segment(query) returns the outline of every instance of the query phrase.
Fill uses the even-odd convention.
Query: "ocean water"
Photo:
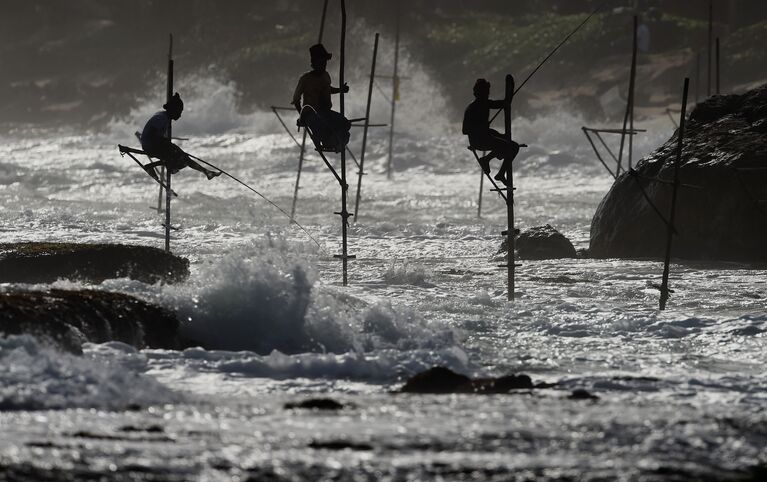
[[[391,181],[385,177],[386,130],[371,132],[360,212],[350,229],[349,287],[341,287],[340,245],[339,186],[313,153],[306,159],[296,217],[319,245],[289,222],[284,215],[228,178],[209,181],[189,169],[174,177],[173,252],[191,259],[190,280],[179,285],[148,285],[126,279],[109,280],[93,288],[127,293],[176,311],[186,336],[210,348],[138,351],[121,343],[88,344],[82,357],[60,353],[27,336],[0,339],[0,480],[402,480],[619,479],[623,480],[759,478],[767,461],[765,272],[737,264],[673,263],[671,281],[675,290],[666,312],[657,311],[660,262],[586,259],[523,262],[518,272],[515,303],[506,302],[505,274],[497,254],[505,224],[505,206],[494,193],[484,192],[482,218],[477,217],[479,170],[451,120],[424,121],[441,107],[404,102]],[[129,159],[118,156],[116,143],[135,145],[133,133],[157,103],[150,99],[127,118],[113,121],[105,133],[20,129],[0,141],[0,237],[5,241],[41,240],[132,243],[163,247],[162,216],[156,212],[157,186]],[[531,145],[516,160],[516,211],[519,228],[551,223],[581,248],[587,248],[591,215],[612,183],[579,131],[584,121],[563,111],[533,119],[514,119],[515,137]],[[173,132],[191,138],[182,147],[234,174],[289,212],[299,151],[269,113],[237,114],[232,86],[209,79],[197,79],[188,110]],[[437,364],[477,377],[527,372],[536,382],[557,383],[553,388],[498,396],[393,395],[407,377]],[[644,121],[649,132],[638,140],[636,157],[651,151],[672,133],[667,117]],[[284,408],[285,404],[319,397],[329,397],[347,405],[338,413]],[[600,398],[594,401],[569,399],[575,389],[585,389]],[[356,167],[349,161],[350,209],[356,192]],[[87,285],[62,279],[52,286],[76,289]],[[361,134],[356,131],[351,147],[358,153]],[[351,102],[352,112],[361,111],[360,98]]]

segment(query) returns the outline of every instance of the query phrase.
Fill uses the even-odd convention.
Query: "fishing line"
[[[288,214],[285,210],[252,187],[226,171],[198,157],[188,154],[190,158],[191,158],[219,171],[223,174],[245,187],[260,197],[283,214],[290,220],[291,224],[295,224],[300,229],[310,238],[325,255],[329,255],[315,238],[300,224]]]
[[[586,19],[582,22],[555,47],[538,65],[513,92],[515,96],[522,88],[543,65],[577,32],[597,13],[610,1],[608,0],[599,5],[592,13],[588,15]],[[498,115],[504,109],[499,109],[490,121],[492,123]]]

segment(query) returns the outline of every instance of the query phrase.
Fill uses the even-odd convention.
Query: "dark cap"
[[[312,59],[328,60],[332,58],[332,54],[328,52],[322,44],[316,44],[312,46],[311,45],[310,49],[310,55]]]
[[[167,103],[163,105],[164,109],[169,111],[175,109],[179,111],[183,111],[184,105],[182,100],[180,97],[179,93],[176,92]]]

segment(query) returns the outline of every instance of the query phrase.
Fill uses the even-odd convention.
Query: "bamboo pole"
[[[695,85],[695,102],[696,106],[699,102],[700,88],[700,75],[701,57],[700,50],[698,50],[696,56],[696,69],[695,74],[696,78]]]
[[[392,179],[393,147],[393,143],[395,124],[395,117],[396,105],[399,89],[398,64],[399,58],[400,28],[400,15],[399,0],[397,0],[396,11],[396,27],[395,40],[394,63],[392,81],[391,110],[390,121],[390,127],[387,164],[387,178]]]
[[[341,211],[340,213],[342,225],[342,250],[343,286],[347,286],[348,282],[348,229],[348,220],[349,214],[347,210],[347,197],[348,185],[346,181],[346,150],[343,146],[340,150],[341,162]],[[340,56],[339,75],[340,97],[339,103],[340,107],[340,113],[343,117],[345,113],[344,94],[345,47],[346,33],[346,25],[347,17],[345,0],[341,0],[341,37]]]
[[[721,81],[720,72],[720,39],[718,36],[716,39],[716,94],[719,95],[721,94],[721,86],[720,79]]]
[[[300,181],[306,150],[306,145],[307,133],[305,128],[304,130],[300,149],[299,160],[296,179],[294,187],[294,193],[291,210],[290,222],[294,222],[297,203],[300,186]],[[324,0],[323,8],[321,16],[321,24],[317,43],[322,43],[323,38],[328,2],[328,0]]]
[[[171,210],[171,198],[172,188],[171,183],[172,177],[171,168],[165,169],[167,189],[165,191],[166,195],[165,204],[165,251],[170,253]],[[169,42],[168,65],[168,72],[166,98],[166,103],[170,103],[173,96],[174,72],[173,47],[173,37],[170,33]],[[172,119],[169,119],[167,135],[170,143],[172,136]]]
[[[375,36],[372,62],[367,100],[366,107],[365,122],[363,130],[363,134],[360,161],[358,175],[358,180],[355,203],[354,218],[355,224],[359,216],[359,207],[361,195],[361,190],[362,180],[364,173],[364,164],[368,130],[370,122],[370,117],[371,103],[375,77],[375,73],[379,40],[379,33],[376,33]]]
[[[712,70],[713,28],[713,0],[709,0],[709,5],[708,30],[708,46],[707,81],[707,97],[710,97],[712,93]]]
[[[627,125],[629,118],[633,113],[633,100],[635,81],[637,53],[637,37],[638,17],[634,15],[633,22],[633,38],[632,55],[627,105],[622,128],[620,148],[618,158],[618,165],[616,169],[616,175],[619,175],[622,168],[623,153],[624,149]],[[633,117],[632,120],[632,133],[629,139],[629,158],[630,160],[633,144]],[[629,168],[631,168],[630,161],[629,159]]]
[[[678,133],[677,151],[674,166],[674,172],[671,203],[669,219],[667,227],[667,238],[664,265],[661,288],[660,303],[660,310],[664,310],[670,294],[669,283],[669,277],[672,242],[675,229],[674,225],[675,221],[676,207],[679,184],[679,173],[683,148],[688,91],[689,87],[689,78],[685,78],[683,92],[682,105]]]
[[[511,160],[506,160],[507,196],[506,195],[507,213],[507,244],[508,248],[507,273],[507,299],[512,302],[515,297],[515,239],[514,198],[513,167]],[[514,78],[508,74],[505,79],[504,120],[504,134],[507,140],[511,141],[512,137],[511,132],[511,102],[512,104],[515,88]]]
[[[477,218],[481,220],[482,203],[483,193],[484,175],[485,177],[484,172],[480,172],[480,181],[479,188],[478,201]]]

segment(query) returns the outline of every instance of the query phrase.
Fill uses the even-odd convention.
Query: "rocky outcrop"
[[[52,290],[48,291],[15,291],[0,293],[0,335],[30,334],[53,345],[73,353],[80,353],[82,343],[87,342],[101,343],[111,341],[118,341],[129,344],[137,348],[154,348],[177,349],[182,347],[178,334],[179,322],[172,312],[124,294],[87,290],[75,291]]]
[[[517,237],[515,242],[516,252],[515,259],[534,260],[572,258],[578,257],[576,250],[570,240],[550,225],[546,224],[545,226],[539,226],[530,228],[522,232],[517,231]],[[505,238],[497,254],[508,253],[508,245]]]
[[[107,279],[126,277],[147,283],[184,281],[189,275],[189,261],[156,248],[145,246],[110,244],[45,243],[32,242],[28,243],[10,243],[0,244],[0,282],[21,283],[50,283],[60,279],[81,280],[92,283],[100,283]]]
[[[696,107],[691,113],[685,135],[680,172],[680,182],[687,185],[679,188],[675,227],[677,232],[673,242],[673,256],[686,259],[767,262],[767,203],[759,203],[767,198],[767,85],[740,95],[714,96]],[[669,213],[672,189],[668,181],[672,179],[678,131],[670,140],[636,165],[636,176],[626,172],[618,178],[597,209],[591,224],[590,256],[600,258],[662,258],[665,251],[666,226],[645,198],[642,189],[666,219]]]
[[[472,379],[464,375],[456,373],[446,367],[434,367],[410,378],[399,392],[406,393],[436,394],[459,393],[492,394],[506,393],[516,389],[530,389],[535,388],[529,376],[522,374],[505,376],[497,378]]]

